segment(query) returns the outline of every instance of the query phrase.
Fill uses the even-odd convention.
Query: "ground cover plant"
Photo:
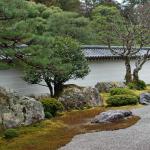
[[[114,123],[108,124],[102,124],[98,125],[96,124],[91,125],[90,123],[90,119],[97,115],[101,112],[105,111],[105,108],[101,107],[97,107],[99,108],[96,108],[85,110],[66,112],[62,115],[58,116],[55,118],[50,120],[46,120],[42,122],[31,126],[18,128],[17,130],[19,134],[19,137],[17,137],[11,140],[8,140],[4,139],[1,135],[0,142],[0,150],[35,150],[33,149],[40,150],[56,150],[62,146],[63,146],[69,142],[75,135],[89,132],[98,131],[111,130],[115,130],[119,129],[126,128],[136,123],[139,119],[139,117],[134,116],[134,117],[119,121]]]

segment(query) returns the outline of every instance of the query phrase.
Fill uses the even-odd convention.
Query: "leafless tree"
[[[133,71],[133,81],[137,82],[138,80],[139,82],[139,75],[138,75],[140,70],[141,70],[144,64],[149,60],[150,60],[150,48],[148,51],[147,49],[146,55],[145,53],[142,57],[141,55],[139,58],[138,57],[135,63],[135,69]]]
[[[125,61],[126,73],[125,77],[126,83],[132,82],[133,80],[138,81],[139,79],[138,74],[145,62],[149,60],[150,53],[150,49],[148,48],[147,47],[146,52],[144,55],[140,55],[140,52],[142,48],[148,45],[149,47],[150,41],[150,3],[147,3],[147,4],[134,8],[134,12],[133,14],[129,14],[128,19],[127,18],[123,18],[119,21],[114,21],[112,24],[111,32],[115,33],[115,37],[120,40],[120,41],[122,44],[122,49],[118,50],[114,49],[113,48],[111,45],[111,39],[108,38],[108,45],[113,55],[118,55],[124,58]],[[131,63],[131,59],[132,57],[136,57],[137,58],[134,71],[133,72],[133,79],[132,76]],[[117,23],[120,22],[119,24]]]

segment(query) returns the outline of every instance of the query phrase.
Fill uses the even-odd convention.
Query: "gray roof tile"
[[[84,55],[85,53],[86,58],[96,58],[111,57],[121,57],[118,55],[113,55],[110,50],[107,46],[91,45],[84,45],[80,48],[82,48]],[[144,47],[146,48],[142,48],[135,56],[138,56],[146,54],[146,53],[149,48],[150,51],[150,47]],[[117,51],[122,51],[123,49],[122,47],[118,46],[113,46],[113,50],[114,49]]]

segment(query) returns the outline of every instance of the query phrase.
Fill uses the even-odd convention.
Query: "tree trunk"
[[[61,93],[63,89],[63,84],[60,82],[56,83],[54,83],[54,97],[59,97],[59,96]]]
[[[142,68],[145,63],[148,59],[147,60],[147,55],[138,59],[137,60],[135,65],[136,67],[133,72],[133,81],[138,82],[139,80],[139,72]]]
[[[136,68],[135,70],[134,68],[133,75],[133,81],[138,82],[139,81],[139,77],[138,72],[139,74],[140,69]]]
[[[126,75],[125,76],[126,84],[130,83],[131,81],[132,83],[132,79],[131,68],[130,61],[130,57],[126,56],[125,59]]]
[[[51,82],[50,82],[47,80],[45,80],[46,83],[49,89],[51,97],[54,97],[53,86],[52,88]]]

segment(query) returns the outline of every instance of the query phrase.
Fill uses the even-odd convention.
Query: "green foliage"
[[[66,11],[74,11],[78,12],[80,8],[80,1],[78,0],[58,0],[60,8]]]
[[[54,116],[49,112],[45,112],[45,118],[50,119]]]
[[[146,89],[146,83],[144,81],[140,80],[137,82],[133,82],[128,84],[128,87],[131,89],[142,90]]]
[[[137,96],[129,95],[125,94],[127,95],[118,95],[110,96],[107,101],[106,101],[109,106],[119,106],[132,105],[136,105],[138,102],[138,97]]]
[[[60,91],[59,86],[63,84],[70,79],[82,78],[88,74],[89,70],[87,62],[81,49],[80,48],[79,43],[74,40],[68,37],[64,38],[62,37],[50,38],[46,38],[40,37],[35,39],[35,41],[34,46],[30,49],[29,49],[24,53],[28,53],[32,56],[30,58],[28,55],[28,61],[35,65],[36,66],[41,66],[36,68],[27,66],[25,69],[26,74],[25,78],[28,82],[33,84],[38,83],[39,83],[43,78],[50,89],[51,86],[51,89],[53,84],[55,93]],[[53,94],[51,90],[51,94],[53,97]],[[57,88],[55,91],[55,87]]]
[[[121,41],[120,40],[120,39],[116,37],[115,30],[114,32],[113,27],[117,28],[119,32],[122,30],[122,25],[123,23],[122,18],[120,12],[120,10],[113,6],[101,5],[97,7],[92,11],[92,20],[91,25],[95,32],[100,44],[108,44],[108,41],[111,42],[112,45],[119,45]]]
[[[4,133],[4,138],[7,139],[11,139],[19,136],[19,135],[16,129],[7,129]]]
[[[63,11],[58,7],[50,7],[50,9],[46,9],[43,11],[42,12],[42,16],[44,19],[48,19],[49,17],[53,17],[52,16],[57,14],[58,13],[63,13]]]
[[[60,8],[56,7],[47,7],[41,4],[36,4],[36,3],[23,0],[13,0],[8,2],[4,0],[1,1],[0,9],[2,22],[0,22],[0,45],[3,49],[0,54],[4,56],[10,56],[15,59],[19,59],[23,66],[26,73],[25,80],[32,84],[38,83],[43,79],[45,80],[47,85],[51,91],[51,95],[53,96],[52,89],[53,84],[55,92],[55,84],[58,92],[60,88],[58,86],[63,84],[70,79],[82,78],[88,74],[89,70],[88,65],[83,53],[77,40],[83,43],[88,41],[88,27],[89,20],[83,17],[76,13],[64,12]],[[22,48],[17,47],[22,44],[26,44],[29,46]]]
[[[48,6],[57,6],[66,11],[74,11],[78,12],[80,8],[80,1],[78,0],[33,0],[38,3],[42,3]]]
[[[11,68],[10,67],[8,64],[0,62],[0,70],[3,70]]]
[[[124,88],[113,88],[112,90],[111,88],[110,94],[111,96],[116,95],[121,95],[125,94],[130,95],[134,95],[134,94],[131,90]]]
[[[41,101],[43,105],[46,118],[47,117],[51,117],[50,115],[54,116],[52,117],[57,116],[56,115],[58,111],[62,111],[64,108],[62,104],[62,103],[57,100],[53,98],[46,98],[48,99],[44,99]]]
[[[91,30],[89,26],[89,19],[85,18],[86,17],[81,17],[79,14],[71,12],[60,12],[62,13],[52,14],[51,17],[47,20],[48,26],[48,30],[50,35],[53,36],[69,36],[74,39],[76,39],[82,43],[84,43],[88,44],[90,41],[92,37]]]

